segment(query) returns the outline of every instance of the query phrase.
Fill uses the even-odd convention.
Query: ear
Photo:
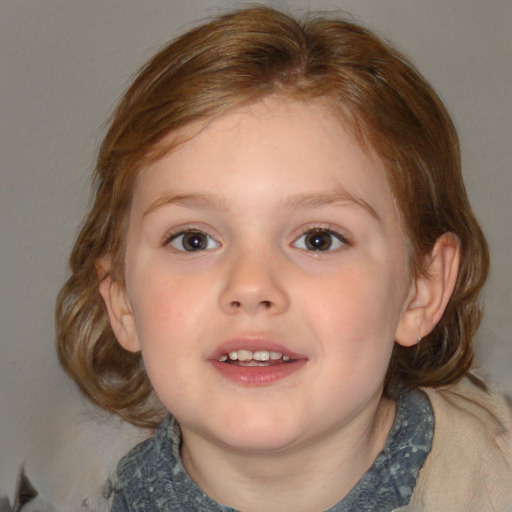
[[[407,347],[413,346],[432,331],[440,320],[452,294],[457,280],[460,255],[460,248],[456,236],[451,233],[446,233],[438,238],[428,259],[425,272],[413,281],[395,335],[395,341],[401,345]]]
[[[96,264],[96,269],[100,279],[99,290],[105,303],[112,329],[120,345],[127,350],[131,352],[138,352],[140,349],[136,328],[135,318],[129,297],[125,285],[114,280],[110,271],[111,267],[111,261],[110,257],[102,257]]]

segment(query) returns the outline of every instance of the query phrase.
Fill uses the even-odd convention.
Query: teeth
[[[247,362],[254,360],[260,362],[265,362],[270,360],[277,361],[281,359],[286,362],[290,361],[290,356],[277,352],[262,350],[254,351],[254,352],[245,349],[241,349],[236,351],[232,351],[227,354],[222,355],[219,359],[220,362],[225,362],[229,359],[230,361],[234,361]]]
[[[270,355],[268,351],[255,351],[252,356],[253,359],[257,361],[268,361],[270,357]]]
[[[252,352],[248,350],[245,350],[241,349],[243,350],[238,350],[238,360],[241,361],[249,361],[256,357],[254,357]]]

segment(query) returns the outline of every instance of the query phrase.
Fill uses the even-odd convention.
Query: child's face
[[[408,270],[408,251],[398,212],[381,163],[369,157],[336,119],[321,106],[273,99],[218,119],[173,153],[141,171],[134,195],[127,237],[126,270],[126,308],[120,342],[131,351],[141,349],[149,377],[161,401],[176,416],[182,427],[185,440],[199,435],[220,446],[251,452],[279,450],[311,443],[328,434],[363,426],[377,406],[396,333],[413,283]]]

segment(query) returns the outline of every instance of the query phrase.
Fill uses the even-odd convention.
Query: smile
[[[281,344],[264,337],[247,337],[243,339],[239,338],[231,340],[220,347],[210,360],[213,367],[224,378],[238,385],[253,387],[268,386],[287,378],[304,368],[308,361],[307,357],[291,351]]]
[[[285,363],[293,362],[293,359],[289,355],[283,354],[280,352],[265,350],[258,350],[254,351],[243,349],[238,350],[233,350],[228,353],[221,355],[218,360],[225,363],[241,366],[268,366]]]

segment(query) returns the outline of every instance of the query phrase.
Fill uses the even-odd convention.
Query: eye
[[[214,249],[220,245],[210,236],[200,231],[189,230],[191,231],[184,231],[171,235],[167,242],[176,249],[180,251],[193,252]]]
[[[309,251],[315,251],[319,252],[324,251],[330,251],[338,249],[348,243],[346,239],[341,235],[331,230],[327,229],[315,228],[303,233],[293,244],[294,247]]]

